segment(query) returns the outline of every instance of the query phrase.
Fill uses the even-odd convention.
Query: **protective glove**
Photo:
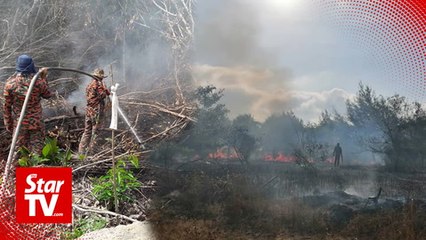
[[[40,78],[45,79],[47,76],[48,71],[47,68],[42,68],[39,70],[40,74]]]
[[[105,83],[102,83],[102,90],[106,95],[107,96],[111,95],[110,94],[110,92],[106,86]]]

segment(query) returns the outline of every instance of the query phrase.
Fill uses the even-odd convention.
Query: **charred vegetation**
[[[290,111],[270,116],[263,122],[258,122],[250,115],[242,115],[230,120],[228,110],[221,100],[224,90],[211,86],[195,87],[191,74],[194,26],[194,0],[109,1],[47,1],[18,1],[15,5],[7,1],[1,1],[3,21],[1,25],[0,77],[5,81],[14,71],[12,65],[17,54],[30,53],[39,66],[67,66],[90,72],[96,67],[101,66],[114,75],[114,81],[120,83],[119,95],[120,105],[146,148],[142,147],[122,120],[114,138],[115,148],[111,149],[111,132],[107,115],[97,137],[95,151],[82,159],[76,155],[67,164],[73,168],[74,213],[75,223],[60,230],[73,231],[94,218],[105,227],[137,221],[150,220],[159,239],[287,239],[291,237],[309,237],[321,239],[343,239],[355,236],[365,239],[420,239],[426,237],[425,222],[426,115],[421,103],[410,103],[402,96],[383,97],[375,94],[371,88],[361,84],[355,99],[346,102],[347,114],[323,112],[318,122],[312,123],[305,122]],[[57,93],[53,99],[43,103],[47,136],[56,139],[61,148],[76,152],[84,127],[84,88],[88,80],[77,75],[51,71],[48,78],[50,87]],[[110,180],[109,171],[112,167],[112,151],[121,162],[118,169],[127,179],[124,185],[133,185],[120,192],[122,199],[116,212],[112,211],[110,188],[100,187],[100,182]],[[342,145],[344,158],[341,167],[333,167],[333,148],[338,141]],[[2,155],[6,157],[11,136],[2,128],[0,146]],[[102,197],[93,193],[94,187],[97,193],[104,191]]]

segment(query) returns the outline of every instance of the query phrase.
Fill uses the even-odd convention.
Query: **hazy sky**
[[[306,121],[316,121],[323,110],[344,112],[345,100],[354,96],[361,81],[370,86],[378,93],[389,96],[401,90],[394,82],[386,81],[382,67],[373,57],[369,48],[340,33],[337,29],[316,16],[316,12],[311,9],[310,0],[204,0],[198,2],[196,12],[195,57],[194,78],[201,84],[212,84],[220,88],[225,88],[225,95],[223,101],[231,111],[231,117],[250,112],[257,120],[262,121],[271,114],[291,110]]]

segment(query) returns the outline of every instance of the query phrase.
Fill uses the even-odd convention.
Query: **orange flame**
[[[234,160],[239,159],[239,155],[238,154],[233,147],[224,146],[226,147],[219,148],[214,152],[208,154],[208,158],[210,159],[223,160]],[[286,155],[286,154],[282,152],[278,152],[277,154],[267,153],[265,153],[261,159],[264,161],[273,162],[293,163],[296,162],[296,157],[291,155]],[[325,162],[330,163],[334,163],[334,158],[330,157],[325,160]],[[312,163],[315,161],[312,159],[307,160]]]
[[[284,153],[280,152],[278,154],[274,156],[273,154],[266,154],[263,156],[263,160],[266,161],[284,162],[291,163],[291,162],[295,162],[295,157],[293,156],[285,155]]]

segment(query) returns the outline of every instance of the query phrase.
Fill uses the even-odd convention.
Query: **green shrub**
[[[92,192],[98,201],[105,203],[110,207],[113,205],[114,199],[114,190],[113,175],[115,170],[116,178],[117,186],[116,184],[117,200],[120,201],[134,201],[129,193],[133,190],[136,190],[142,186],[141,182],[133,175],[132,171],[126,168],[126,162],[121,158],[117,163],[114,170],[112,167],[107,173],[107,174],[98,178],[94,182],[94,187]],[[139,168],[139,162],[137,156],[131,156],[127,159],[134,167]]]
[[[52,139],[48,138],[46,141],[45,146],[43,147],[41,155],[37,153],[30,152],[27,148],[23,147],[19,150],[20,157],[18,161],[19,166],[26,167],[37,166],[43,164],[58,166],[66,166],[71,158],[72,157],[70,149],[65,150],[60,148],[57,144],[57,139]]]

